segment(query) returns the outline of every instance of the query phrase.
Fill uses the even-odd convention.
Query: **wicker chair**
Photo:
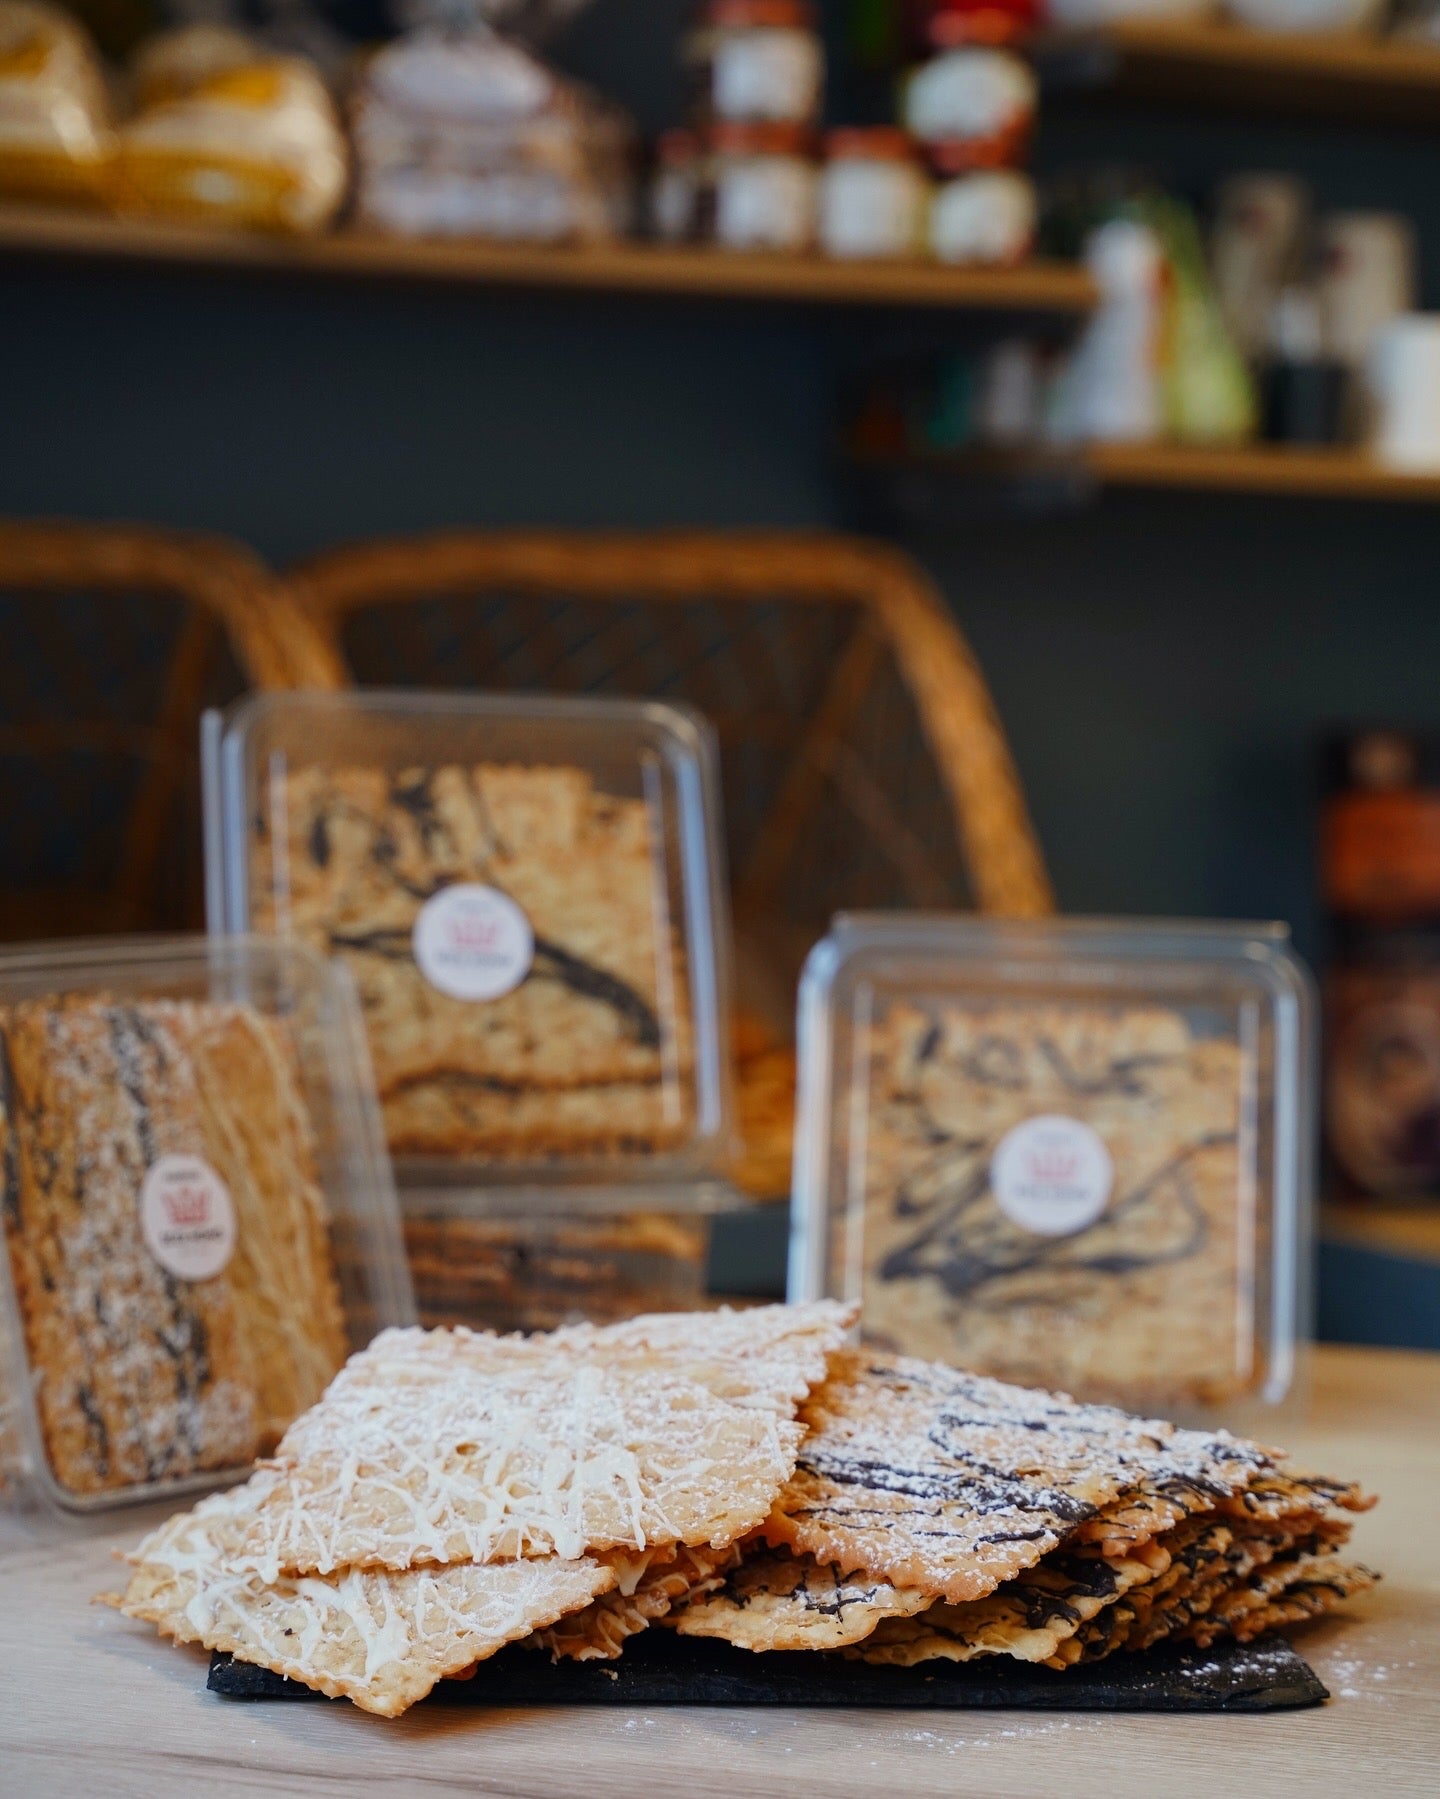
[[[795,978],[803,955],[839,908],[976,906],[989,913],[1018,916],[1049,913],[1054,900],[1007,743],[977,664],[935,589],[912,561],[881,545],[824,534],[589,534],[460,532],[344,546],[292,570],[287,582],[314,635],[290,647],[293,680],[319,688],[361,683],[638,694],[687,700],[709,715],[719,733],[735,906],[741,1027],[737,1034],[738,1090],[746,1159],[736,1178],[759,1195],[787,1188],[794,1060],[783,1044],[793,1012]]]
[[[290,572],[290,589],[322,639],[293,655],[293,675],[306,685],[417,684],[644,694],[688,700],[708,714],[720,731],[730,847],[740,913],[790,916],[810,927],[842,905],[954,905],[965,890],[988,913],[1031,916],[1053,910],[1053,897],[1008,747],[978,667],[942,601],[916,564],[884,546],[838,536],[776,533],[651,535],[463,532],[351,545],[322,555]]]
[[[242,546],[220,539],[136,526],[0,521],[0,611],[6,652],[0,663],[0,766],[7,772],[0,815],[0,939],[196,925],[200,917],[199,807],[195,772],[199,709],[247,687],[289,685],[291,660],[309,641],[304,618],[291,618],[276,639],[268,615],[288,604],[259,560]]]

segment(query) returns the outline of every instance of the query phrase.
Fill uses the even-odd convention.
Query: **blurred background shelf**
[[[1085,466],[1104,484],[1137,487],[1162,487],[1419,503],[1440,503],[1440,474],[1412,474],[1385,467],[1355,449],[1305,449],[1268,445],[1216,450],[1160,445],[1111,445],[1091,447],[1084,455]]]
[[[1052,91],[1105,87],[1136,99],[1197,104],[1229,111],[1248,110],[1348,119],[1399,126],[1440,129],[1440,47],[1355,34],[1264,33],[1226,24],[1128,21],[1092,31],[1047,34],[1038,51],[1042,73]]]
[[[581,248],[397,239],[343,232],[307,239],[287,239],[12,206],[0,206],[0,255],[248,270],[271,274],[833,305],[979,309],[1076,313],[1087,311],[1095,299],[1091,282],[1082,269],[1060,262],[1037,262],[1013,268],[952,268],[930,263],[841,263],[814,257],[755,255],[627,243]]]
[[[849,465],[864,487],[885,506],[915,521],[941,522],[951,501],[1010,498],[1022,509],[1079,503],[1103,487],[1164,489],[1440,505],[1440,473],[1410,474],[1386,467],[1354,449],[1305,449],[1259,444],[1230,449],[1205,449],[1182,446],[1110,444],[1069,451],[1026,449],[893,454],[855,452]]]
[[[1322,1336],[1348,1336],[1357,1341],[1383,1341],[1418,1347],[1436,1346],[1436,1320],[1440,1315],[1440,1213],[1431,1205],[1367,1202],[1363,1204],[1328,1204],[1322,1207],[1319,1230],[1319,1328]]]

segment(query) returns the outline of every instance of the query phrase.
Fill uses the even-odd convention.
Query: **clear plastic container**
[[[290,934],[348,964],[361,997],[391,1153],[408,1206],[445,1191],[505,1186],[535,1195],[644,1184],[662,1205],[712,1204],[729,1143],[726,918],[713,742],[699,716],[669,704],[605,699],[373,692],[269,694],[247,700],[207,727],[206,807],[211,923]]]
[[[1312,1204],[1315,1058],[1313,984],[1280,925],[1107,920],[992,921],[965,916],[843,916],[809,958],[799,993],[800,1095],[790,1296],[860,1298],[865,1339],[898,1350],[1137,1409],[1184,1415],[1281,1401],[1291,1387],[1308,1319],[1308,1247]]]
[[[609,1323],[644,1312],[694,1309],[703,1305],[710,1225],[708,1217],[649,1209],[644,1191],[616,1190],[607,1210],[592,1196],[578,1206],[560,1191],[544,1203],[522,1202],[502,1189],[446,1203],[444,1195],[410,1196],[405,1207],[404,1230],[421,1322],[430,1327],[461,1326],[502,1331],[542,1331],[577,1322]]]
[[[6,1247],[0,1265],[0,1492],[79,1515],[222,1482],[270,1450],[293,1418],[316,1399],[346,1356],[385,1326],[414,1322],[413,1299],[355,994],[346,972],[300,945],[258,938],[115,939],[30,947],[0,956],[0,1143]]]

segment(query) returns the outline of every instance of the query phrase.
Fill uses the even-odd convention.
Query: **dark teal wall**
[[[1440,722],[1440,511],[1231,497],[1113,494],[1079,517],[978,527],[961,543],[935,548],[931,559],[982,656],[1019,755],[1064,902],[1070,909],[1288,918],[1309,954],[1319,947],[1313,892],[1313,744],[1318,731],[1338,720],[1368,717]]]
[[[570,299],[170,273],[0,270],[0,509],[136,516],[235,532],[281,560],[351,535],[452,523],[816,522],[832,504],[822,465],[828,386],[823,345],[801,315],[638,304],[580,295]]]

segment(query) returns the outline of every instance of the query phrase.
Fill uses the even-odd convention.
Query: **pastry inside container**
[[[652,1152],[682,1140],[694,1122],[686,1099],[694,1052],[684,960],[656,874],[662,852],[646,799],[604,793],[586,770],[574,766],[483,763],[385,770],[318,766],[295,770],[270,787],[270,810],[258,820],[253,868],[253,915],[260,928],[285,930],[349,965],[361,996],[391,1149],[394,1153],[508,1159]],[[417,921],[430,898],[460,882],[495,888],[522,908],[533,932],[534,960],[516,987],[484,1002],[447,994],[427,978],[412,948]]]
[[[343,1312],[330,1252],[312,1128],[301,1095],[295,1052],[281,1025],[244,1006],[163,1000],[135,1001],[102,996],[24,1002],[0,1012],[5,1074],[4,1119],[7,1235],[12,1275],[49,1465],[59,1485],[76,1495],[126,1488],[239,1466],[274,1446],[290,1421],[316,1399],[349,1350]],[[218,1175],[233,1210],[234,1250],[211,1278],[181,1279],[151,1249],[136,1198],[162,1158],[184,1158]],[[176,1184],[163,1204],[190,1204]]]
[[[611,1323],[640,1313],[695,1309],[703,1300],[709,1237],[708,1220],[659,1212],[539,1213],[526,1209],[489,1209],[460,1216],[407,1211],[404,1234],[422,1323],[433,1327],[456,1325],[501,1331],[542,1331],[577,1322]]]
[[[1293,1378],[1304,1299],[1303,1252],[1309,1208],[1313,1010],[1307,977],[1275,928],[1082,920],[1019,922],[856,915],[814,953],[802,987],[800,1148],[791,1295],[860,1298],[868,1343],[1144,1411],[1181,1414],[1283,1397]]]
[[[636,1182],[687,1188],[714,1179],[730,1151],[726,997],[728,931],[720,857],[714,745],[705,722],[679,708],[647,702],[367,690],[361,692],[262,694],[207,727],[206,807],[211,824],[211,923],[274,931],[346,966],[359,993],[389,1147],[404,1189],[581,1186],[602,1192]]]
[[[373,1103],[355,1069],[353,1000],[339,978],[300,950],[262,941],[123,940],[38,948],[0,958],[0,1152],[4,1247],[0,1260],[0,1469],[18,1491],[60,1511],[83,1511],[229,1478],[275,1446],[294,1418],[315,1402],[348,1354],[380,1326],[413,1318],[389,1173],[375,1158]]]
[[[868,1337],[920,1355],[947,1358],[1025,1385],[1042,1381],[1095,1396],[1213,1403],[1232,1396],[1251,1383],[1256,1294],[1253,1141],[1256,1099],[1236,1037],[1204,1034],[1181,1010],[1147,1006],[942,1002],[895,1007],[871,1035],[863,1293]],[[1102,1215],[1072,1234],[1041,1235],[1007,1212],[994,1187],[992,1160],[1007,1134],[1032,1117],[1078,1117],[1101,1137],[1111,1161],[1114,1185]]]

